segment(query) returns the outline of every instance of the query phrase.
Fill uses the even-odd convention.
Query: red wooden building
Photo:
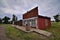
[[[22,26],[22,20],[21,20],[14,22],[14,25],[17,25]]]
[[[46,29],[50,27],[51,25],[51,21],[50,17],[49,17],[38,15],[38,7],[37,7],[33,9],[24,14],[23,13],[23,18],[22,23],[23,21],[23,26],[29,26],[35,28],[42,29]]]

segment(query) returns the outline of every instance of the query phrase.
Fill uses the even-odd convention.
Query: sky
[[[36,7],[37,5],[38,7],[39,12],[38,10],[39,15],[51,17],[51,20],[54,20],[53,16],[59,13],[60,15],[60,0],[0,0],[0,18],[4,18],[2,17],[7,16],[11,18],[12,18],[12,15],[15,14],[18,18],[18,20],[22,19],[22,15],[28,11]]]

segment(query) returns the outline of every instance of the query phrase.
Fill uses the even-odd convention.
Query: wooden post
[[[14,22],[13,20],[13,24],[14,26]]]

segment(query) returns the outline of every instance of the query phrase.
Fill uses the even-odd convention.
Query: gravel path
[[[1,25],[0,28],[0,40],[10,40],[6,35],[5,30],[6,32],[5,27],[5,25]]]

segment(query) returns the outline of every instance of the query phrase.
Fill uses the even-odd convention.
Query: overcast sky
[[[4,18],[2,17],[7,16],[11,18],[12,18],[12,14],[14,14],[19,18],[17,19],[22,19],[22,14],[23,14],[28,11],[37,6],[38,6],[38,8],[39,12],[38,10],[40,16],[41,15],[51,17],[52,21],[53,20],[53,16],[59,13],[60,13],[60,0],[0,0],[0,18]]]

